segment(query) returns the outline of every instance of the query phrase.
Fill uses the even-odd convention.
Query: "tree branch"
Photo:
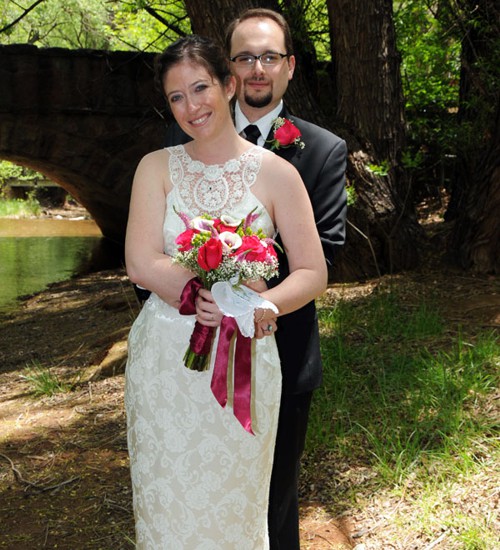
[[[163,17],[154,9],[149,6],[144,6],[143,9],[149,14],[169,29],[177,33],[180,38],[186,35],[186,33],[182,31],[179,27],[170,23]]]
[[[31,11],[44,1],[45,0],[36,0],[36,1],[33,5],[26,9],[25,10],[19,17],[12,22],[1,29],[0,28],[0,33],[6,32],[8,30],[14,26],[26,16]]]

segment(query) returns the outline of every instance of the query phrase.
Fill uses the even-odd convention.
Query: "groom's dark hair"
[[[227,29],[225,37],[225,45],[227,53],[230,54],[231,50],[231,44],[232,36],[236,27],[241,23],[246,20],[254,18],[257,19],[269,19],[273,21],[282,29],[284,36],[285,47],[287,55],[293,55],[293,43],[290,28],[285,18],[279,12],[264,8],[252,8],[246,10],[230,23]]]

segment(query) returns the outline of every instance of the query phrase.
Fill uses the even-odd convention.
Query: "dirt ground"
[[[123,402],[124,370],[128,329],[140,308],[124,271],[116,270],[87,275],[77,279],[55,284],[42,293],[25,299],[15,312],[0,315],[0,548],[16,550],[46,548],[69,549],[133,549],[133,525]],[[418,300],[423,292],[433,291],[439,297],[448,318],[487,327],[500,327],[500,291],[497,279],[433,269],[394,276],[391,281],[408,300]],[[359,535],[367,526],[376,524],[379,518],[373,515],[345,514],[335,517],[328,513],[324,503],[336,497],[328,493],[331,470],[326,460],[315,469],[315,478],[303,480],[301,509],[301,537],[304,550],[363,548],[364,539]],[[71,389],[51,396],[33,396],[27,376],[40,368],[47,369]],[[328,292],[344,298],[369,293],[381,280],[354,285],[332,287]]]

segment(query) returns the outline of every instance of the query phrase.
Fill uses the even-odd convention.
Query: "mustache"
[[[244,82],[268,82],[268,81],[267,77],[263,76],[260,76],[256,77],[250,77],[244,80]]]

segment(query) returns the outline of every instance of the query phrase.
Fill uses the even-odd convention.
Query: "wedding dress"
[[[134,510],[136,522],[136,548],[162,550],[268,550],[267,517],[268,497],[281,390],[280,364],[274,336],[252,341],[252,394],[251,411],[253,434],[246,432],[232,412],[231,390],[225,409],[218,403],[210,388],[214,357],[207,372],[190,371],[182,364],[195,321],[193,316],[182,315],[153,293],[143,307],[130,332],[125,395]],[[260,227],[271,237],[275,232],[271,218],[251,191],[260,170],[262,155],[271,153],[259,147],[254,147],[223,165],[206,165],[191,158],[182,145],[170,148],[169,166],[173,187],[166,200],[166,212],[163,229],[166,253],[172,255],[176,252],[175,237],[185,228],[175,209],[191,217],[205,213],[212,215],[228,214],[236,218],[243,218],[256,207],[261,214],[252,227]]]

